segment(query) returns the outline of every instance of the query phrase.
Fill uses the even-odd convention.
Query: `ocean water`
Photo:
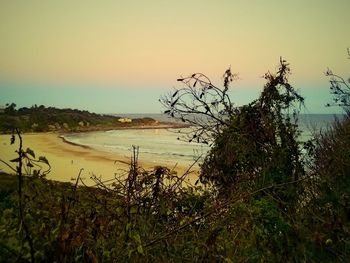
[[[187,166],[193,163],[193,161],[206,153],[210,148],[206,145],[195,143],[189,143],[186,141],[176,139],[180,136],[177,129],[131,129],[129,130],[114,130],[103,132],[104,131],[72,134],[68,134],[64,136],[66,140],[78,144],[90,147],[97,150],[113,153],[127,157],[131,157],[133,146],[139,146],[139,159],[152,163],[173,166],[177,164]]]
[[[299,128],[301,131],[301,141],[305,141],[311,138],[313,133],[316,131],[324,131],[328,129],[334,121],[336,119],[337,119],[341,120],[345,116],[341,114],[300,114],[298,120],[298,124]]]
[[[200,162],[210,148],[206,145],[176,139],[182,135],[178,133],[178,129],[131,129],[129,130],[118,130],[91,132],[86,133],[66,134],[65,139],[74,143],[90,147],[97,150],[113,153],[127,157],[132,156],[132,146],[139,146],[139,159],[153,163],[167,165],[170,167],[175,165],[188,166],[192,164],[198,157]],[[342,118],[341,114],[337,116],[328,114],[303,114],[299,116],[299,127],[302,132],[301,136],[301,140],[305,141],[311,138],[313,130],[326,129],[333,122],[335,117]],[[170,121],[172,120],[161,114],[121,114],[117,116],[125,116],[133,118],[151,117],[160,121]]]

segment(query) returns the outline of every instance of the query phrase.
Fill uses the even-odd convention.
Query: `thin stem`
[[[23,149],[23,140],[19,129],[15,129],[16,133],[19,139],[19,147],[18,151],[19,161],[17,168],[18,182],[18,188],[19,206],[19,210],[20,222],[23,227],[25,235],[25,240],[27,240],[30,248],[31,262],[35,262],[34,253],[35,253],[32,240],[29,231],[29,229],[24,219],[23,202],[22,185],[23,187],[23,176],[22,171],[24,154]]]

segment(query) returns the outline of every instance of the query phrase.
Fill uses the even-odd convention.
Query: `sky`
[[[338,113],[339,108],[325,108],[325,104],[331,101],[328,80],[324,73],[329,68],[343,77],[349,78],[350,61],[345,50],[350,47],[349,24],[350,0],[296,0],[292,1],[272,0],[267,1],[259,0],[148,0],[142,1],[128,0],[72,1],[0,0],[0,106],[13,101],[19,106],[43,105],[64,108],[77,108],[102,113],[160,113],[163,109],[158,100],[160,96],[180,86],[175,79],[197,72],[205,73],[217,86],[221,86],[223,72],[229,67],[240,76],[231,87],[232,101],[238,106],[257,98],[265,82],[262,77],[266,71],[275,72],[281,56],[289,62],[292,70],[290,82],[305,98],[305,113]]]

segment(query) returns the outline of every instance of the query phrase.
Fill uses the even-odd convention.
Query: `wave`
[[[184,161],[194,160],[204,152],[202,148],[200,149],[193,149],[190,145],[186,145],[187,150],[184,151],[183,145],[177,144],[175,140],[165,143],[161,143],[161,145],[156,143],[152,143],[152,148],[139,146],[139,153],[152,156],[157,159],[164,159],[172,161],[175,159],[179,162]],[[99,150],[121,154],[132,154],[132,144],[125,141],[125,144],[105,143],[98,143],[84,142],[84,137],[81,133],[77,136],[74,134],[70,134],[72,135],[61,136],[65,142],[81,147]],[[164,145],[168,146],[172,143],[171,147],[166,148],[171,148],[171,150],[164,149]]]

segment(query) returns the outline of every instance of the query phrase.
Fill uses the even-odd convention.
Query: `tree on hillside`
[[[5,111],[4,109],[5,114],[11,115],[15,115],[16,113],[16,106],[18,106],[14,103],[7,103],[5,106]]]

